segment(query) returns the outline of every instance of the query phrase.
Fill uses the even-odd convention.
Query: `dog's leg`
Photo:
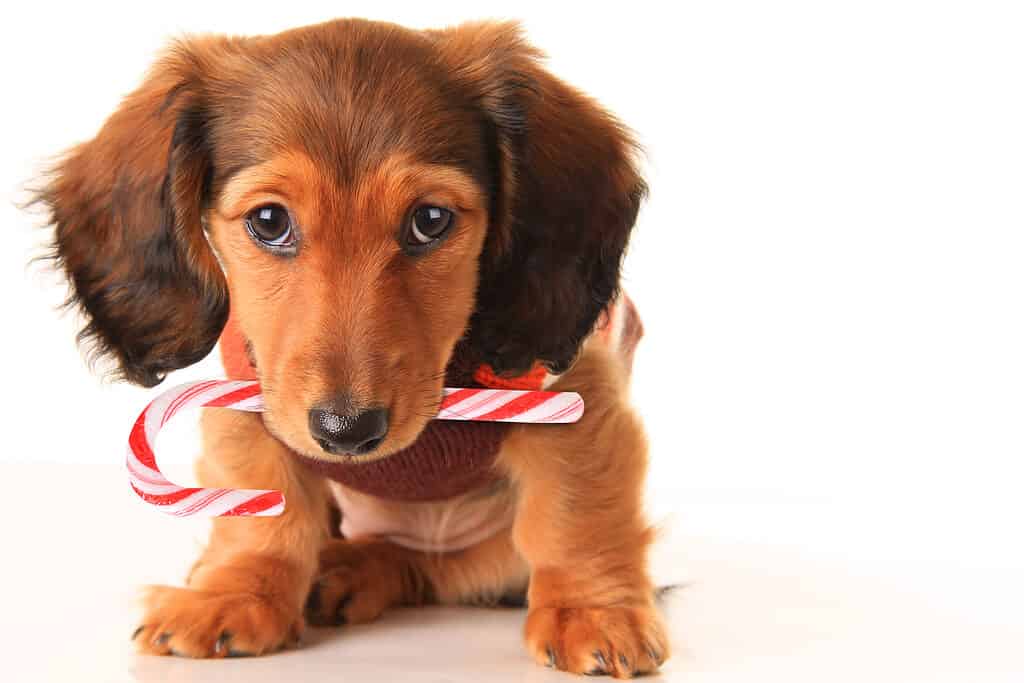
[[[194,658],[266,653],[297,642],[304,624],[301,610],[316,569],[319,550],[327,538],[326,489],[321,479],[294,465],[284,447],[267,433],[258,415],[216,409],[203,415],[203,456],[197,468],[201,485],[237,488],[272,488],[284,491],[287,509],[277,518],[215,518],[209,545],[188,577],[187,588],[151,587],[146,594],[142,623],[134,637],[140,651],[153,654],[177,654]]]
[[[532,657],[542,664],[577,673],[628,677],[657,669],[669,653],[665,630],[654,603],[654,589],[646,571],[647,549],[654,536],[642,513],[642,492],[646,466],[646,441],[638,419],[627,405],[625,386],[610,358],[582,358],[573,372],[552,389],[580,391],[587,398],[586,413],[575,425],[526,427],[512,435],[503,452],[503,462],[522,490],[514,528],[514,543],[530,565],[529,612],[525,627],[525,642]]]
[[[526,585],[528,568],[515,549],[508,530],[466,550],[441,554],[416,551],[379,539],[331,540],[321,552],[320,574],[309,596],[306,613],[310,623],[321,625],[339,625],[373,620],[389,607],[400,605],[479,603],[495,604],[508,592],[521,591]]]

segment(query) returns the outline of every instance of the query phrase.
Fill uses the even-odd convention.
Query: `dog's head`
[[[123,378],[151,387],[169,371],[197,362],[212,349],[231,311],[247,341],[266,396],[268,428],[296,451],[314,457],[387,454],[410,444],[437,410],[446,367],[456,347],[499,372],[523,371],[539,361],[557,373],[568,368],[597,317],[617,291],[620,261],[645,188],[634,167],[632,141],[624,129],[595,103],[546,72],[514,23],[481,23],[427,32],[347,19],[260,38],[190,38],[173,45],[91,141],[69,151],[41,195],[53,215],[55,254],[90,322],[82,334],[101,353],[115,357]]]

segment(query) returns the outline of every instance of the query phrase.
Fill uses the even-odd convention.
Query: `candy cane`
[[[174,415],[187,408],[216,407],[255,412],[265,410],[258,382],[209,380],[182,385],[166,391],[151,402],[138,417],[129,436],[126,462],[132,489],[144,500],[166,513],[180,517],[257,516],[279,516],[286,505],[281,491],[271,490],[183,487],[173,483],[162,474],[156,462],[154,444],[159,431]],[[537,423],[571,423],[579,420],[584,410],[583,400],[577,393],[567,392],[445,388],[437,419]]]

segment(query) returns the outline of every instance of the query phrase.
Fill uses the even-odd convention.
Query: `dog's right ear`
[[[222,38],[199,38],[178,42],[154,65],[142,85],[127,97],[93,140],[71,149],[53,170],[37,199],[47,207],[54,232],[52,258],[66,272],[71,290],[68,303],[80,305],[89,320],[78,339],[91,344],[93,356],[109,355],[119,363],[119,377],[149,387],[161,382],[166,373],[201,360],[214,345],[229,313],[225,279],[204,235],[202,213],[213,171],[208,131],[210,113],[205,81],[231,43]]]
[[[491,223],[481,260],[476,305],[466,340],[479,359],[500,373],[527,373],[538,361],[555,374],[567,371],[601,314],[618,295],[621,263],[646,187],[638,169],[638,148],[630,132],[596,102],[557,78],[542,65],[542,53],[528,44],[518,23],[473,22],[431,34],[456,83],[473,98],[480,110],[491,159]]]

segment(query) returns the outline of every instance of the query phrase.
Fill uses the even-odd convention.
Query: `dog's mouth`
[[[364,464],[386,459],[415,445],[428,432],[443,433],[445,422],[435,420],[443,401],[445,387],[481,387],[475,376],[480,364],[472,360],[472,354],[458,343],[441,369],[397,376],[376,386],[362,387],[358,398],[342,391],[330,399],[316,401],[311,405],[298,405],[288,398],[299,393],[293,383],[281,385],[276,374],[270,376],[258,366],[252,344],[246,340],[245,350],[249,365],[261,382],[267,408],[263,418],[267,429],[291,451],[306,461],[352,465]],[[313,395],[323,395],[317,390]]]
[[[263,418],[266,429],[291,451],[306,461],[352,465],[358,465],[386,459],[414,445],[435,422],[443,397],[443,382],[437,372],[430,387],[426,382],[419,383],[388,401],[381,401],[362,409],[360,404],[343,397],[305,408],[287,400],[287,392],[275,387],[275,382],[262,381],[262,386],[266,407]]]
[[[310,415],[310,434],[320,450],[314,454],[316,459],[349,464],[360,464],[386,459],[414,445],[431,426],[438,424],[432,420],[437,411],[437,403],[430,407],[421,409],[401,420],[402,412],[385,408],[377,408],[361,412],[354,417],[329,414],[325,415],[312,411]]]

